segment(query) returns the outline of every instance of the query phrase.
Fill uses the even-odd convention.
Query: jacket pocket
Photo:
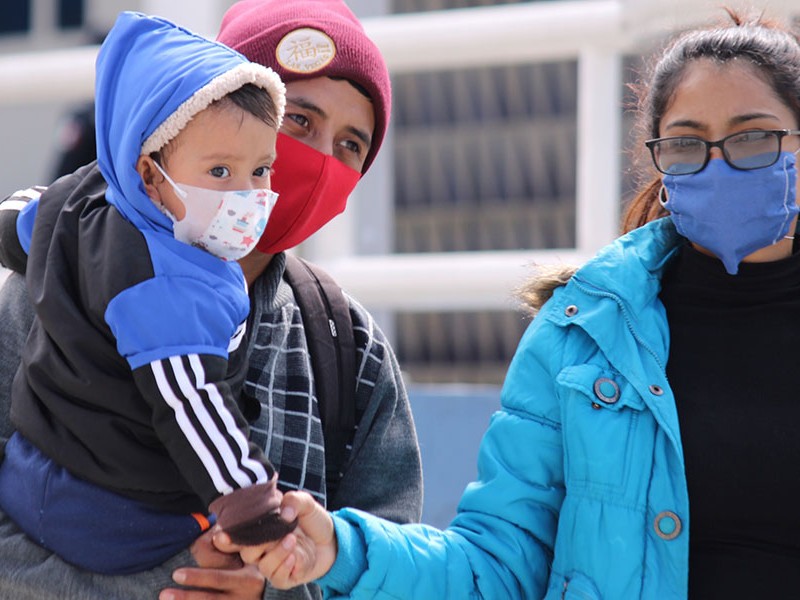
[[[560,372],[557,378],[561,400],[566,485],[574,490],[584,486],[596,491],[620,492],[624,489],[630,466],[631,449],[644,403],[634,388],[618,373],[597,365],[586,364],[568,367]]]

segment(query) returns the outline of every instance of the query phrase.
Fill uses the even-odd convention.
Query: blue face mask
[[[735,275],[742,259],[757,250],[775,244],[787,235],[792,219],[800,210],[796,204],[796,181],[795,154],[783,151],[777,162],[769,167],[745,171],[732,168],[722,159],[711,159],[703,171],[689,175],[665,175],[661,181],[667,192],[667,201],[660,202],[669,211],[679,233],[700,246],[710,251],[722,261],[728,274]]]

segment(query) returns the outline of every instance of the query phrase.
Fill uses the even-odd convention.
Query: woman
[[[795,36],[763,20],[746,21],[731,13],[733,24],[681,35],[665,50],[641,96],[640,119],[658,176],[631,205],[624,221],[631,230],[553,290],[539,281],[527,291],[535,305],[552,293],[521,341],[504,386],[501,411],[494,415],[480,450],[478,481],[467,487],[452,525],[444,532],[421,526],[396,526],[352,510],[337,511],[332,519],[305,496],[291,496],[284,501],[284,518],[300,515],[303,534],[289,536],[277,547],[244,548],[241,555],[279,586],[316,577],[330,596],[410,598],[565,598],[644,599],[793,597],[800,584],[800,522],[793,507],[800,491],[794,468],[800,461],[794,369],[800,358],[794,327],[800,325],[800,257],[792,241],[798,215],[795,154],[800,147],[800,44]],[[665,210],[670,216],[652,221]]]

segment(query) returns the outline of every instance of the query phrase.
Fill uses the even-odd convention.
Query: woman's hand
[[[263,575],[253,566],[244,566],[238,554],[222,552],[215,547],[212,541],[215,530],[212,529],[198,538],[192,546],[191,552],[199,568],[177,568],[173,574],[174,582],[195,589],[176,589],[170,588],[163,590],[159,596],[159,600],[261,600],[266,583]]]
[[[238,552],[245,563],[258,566],[258,570],[268,579],[272,586],[281,589],[287,589],[313,581],[328,572],[335,560],[338,551],[332,519],[325,509],[314,500],[312,496],[304,492],[289,492],[284,495],[281,512],[281,517],[288,522],[298,518],[298,528],[280,541],[256,546],[243,547],[232,544],[228,536],[221,532],[214,536],[214,545],[223,552]]]

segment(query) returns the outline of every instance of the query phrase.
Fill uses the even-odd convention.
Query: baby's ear
[[[145,190],[148,196],[156,203],[162,203],[157,185],[163,177],[154,166],[152,157],[144,155],[140,155],[136,164],[136,169],[142,179]]]

